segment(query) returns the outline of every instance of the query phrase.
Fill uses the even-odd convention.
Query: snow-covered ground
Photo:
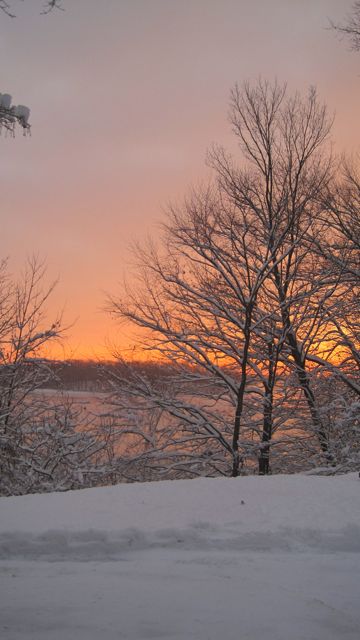
[[[235,479],[206,479],[127,485],[64,493],[0,499],[0,640],[117,640],[121,639],[222,640],[360,640],[360,481],[356,474],[335,477],[294,476],[248,477]]]

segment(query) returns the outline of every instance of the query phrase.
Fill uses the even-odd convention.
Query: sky
[[[191,186],[209,177],[205,163],[206,149],[216,141],[237,152],[227,117],[229,93],[234,84],[264,78],[288,83],[289,89],[304,92],[313,84],[335,118],[332,136],[337,152],[357,153],[359,148],[360,54],[354,52],[329,29],[329,20],[344,21],[353,1],[347,0],[63,0],[63,10],[41,15],[43,0],[12,0],[11,7],[18,17],[11,19],[0,12],[0,93],[11,93],[14,104],[26,104],[31,110],[32,137],[0,137],[0,257],[9,257],[9,268],[16,278],[28,256],[36,255],[47,263],[48,281],[59,281],[48,306],[49,319],[62,312],[67,337],[57,354],[61,357],[109,357],[115,344],[126,351],[133,341],[131,329],[117,324],[105,311],[107,295],[122,295],[124,279],[132,277],[131,244],[150,235],[157,237],[169,203],[183,198]]]

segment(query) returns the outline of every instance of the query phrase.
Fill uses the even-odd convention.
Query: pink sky
[[[63,0],[64,11],[56,11],[46,17],[39,14],[43,2],[34,0],[21,3],[14,0],[13,7],[19,16],[13,20],[0,13],[0,93],[11,93],[14,101],[31,107],[32,137],[0,138],[1,216],[1,256],[9,256],[10,269],[16,274],[26,257],[35,253],[47,260],[49,279],[60,278],[51,303],[50,315],[64,308],[64,322],[70,326],[64,354],[78,357],[104,355],[108,341],[126,346],[129,339],[104,312],[105,292],[119,293],[131,261],[129,244],[147,233],[156,234],[167,203],[184,195],[189,186],[206,176],[204,161],[207,146],[216,141],[235,148],[226,118],[229,89],[236,83],[261,77],[288,82],[290,88],[302,91],[315,84],[321,97],[336,114],[333,136],[338,151],[358,152],[359,142],[360,54],[353,53],[327,28],[329,19],[342,20],[353,3],[347,0],[171,0]]]

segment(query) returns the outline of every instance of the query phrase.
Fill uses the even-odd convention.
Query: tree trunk
[[[272,436],[272,420],[273,398],[272,390],[267,389],[264,400],[264,408],[263,427],[260,452],[259,457],[259,470],[258,468],[259,475],[266,475],[270,473],[270,445],[265,443],[270,443]]]
[[[232,443],[233,458],[232,473],[232,477],[236,477],[239,475],[241,459],[239,453],[239,441],[241,422],[247,378],[247,367],[250,342],[252,311],[252,306],[249,306],[246,311],[244,330],[244,345],[241,369],[241,377],[240,384],[238,389],[236,411],[235,415],[233,436]]]
[[[320,447],[327,460],[331,461],[332,457],[329,451],[329,446],[326,431],[322,423],[316,403],[310,380],[306,369],[305,360],[292,326],[289,307],[279,271],[278,265],[275,265],[274,270],[275,281],[279,297],[280,307],[285,338],[296,366],[296,373],[299,383],[307,402],[315,432],[318,438]]]
[[[260,452],[258,462],[259,466],[258,471],[259,475],[266,475],[270,473],[270,444],[265,444],[270,442],[272,438],[273,426],[273,395],[278,357],[278,351],[275,347],[273,340],[268,343],[268,357],[269,361],[267,383],[264,382],[265,391],[264,395],[263,426]]]

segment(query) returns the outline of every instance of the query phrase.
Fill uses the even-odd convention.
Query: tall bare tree
[[[240,166],[220,147],[213,148],[208,157],[215,174],[214,184],[207,189],[194,191],[182,207],[170,208],[160,248],[138,249],[141,288],[111,302],[116,317],[128,319],[147,331],[147,347],[152,354],[174,364],[174,384],[177,391],[178,434],[184,429],[209,442],[231,458],[231,475],[239,474],[245,456],[258,447],[260,472],[269,472],[268,458],[273,430],[273,402],[280,361],[282,371],[293,372],[306,403],[308,416],[304,418],[312,427],[324,456],[330,461],[329,440],[312,380],[312,365],[308,357],[323,325],[323,301],[331,298],[336,289],[324,264],[314,254],[311,241],[325,230],[326,222],[322,216],[324,196],[334,176],[333,161],[326,143],[332,123],[312,88],[304,100],[298,95],[288,96],[286,87],[260,80],[256,86],[235,87],[231,95],[230,120],[242,153]],[[141,392],[151,403],[171,414],[174,410],[174,401],[144,385]],[[259,411],[255,408],[261,397],[264,428],[250,428],[259,422]],[[249,433],[257,433],[260,442],[250,442]]]

